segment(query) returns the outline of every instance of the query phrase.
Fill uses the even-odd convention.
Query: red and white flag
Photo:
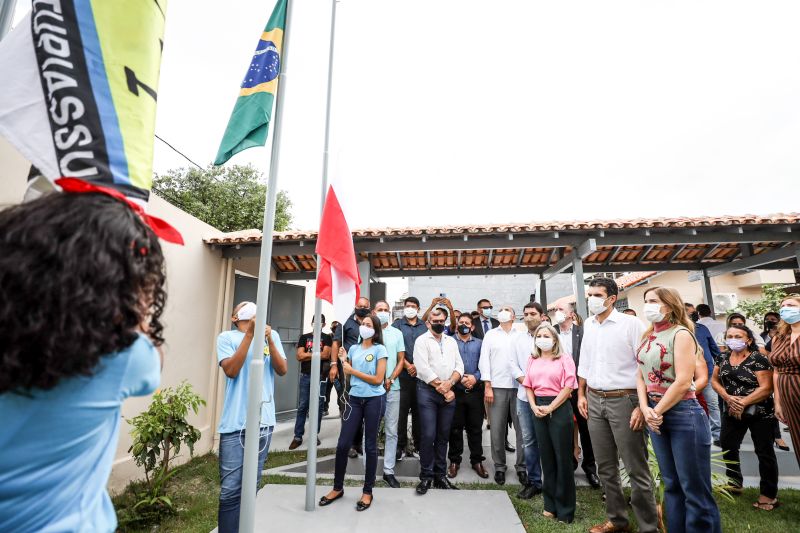
[[[353,308],[359,297],[361,281],[351,233],[343,210],[332,185],[328,189],[322,215],[316,249],[320,262],[320,266],[316,286],[316,296],[332,304],[334,308],[334,319],[342,323],[352,314]]]

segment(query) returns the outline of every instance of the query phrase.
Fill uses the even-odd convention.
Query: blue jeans
[[[240,500],[241,496],[245,430],[235,432],[220,434],[219,457],[219,466],[221,485],[218,514],[218,533],[237,533],[239,528]],[[264,464],[268,454],[273,427],[261,427],[259,442],[258,469],[259,474],[256,479],[260,480]]]
[[[384,420],[385,438],[384,463],[383,470],[384,474],[394,474],[394,469],[396,462],[396,453],[398,441],[398,420],[400,408],[400,390],[389,390],[386,395]]]
[[[529,403],[521,400],[517,397],[517,403],[516,408],[522,435],[526,467],[529,483],[538,488],[542,488],[542,469],[540,459],[540,452],[536,437],[534,426],[534,416]]]
[[[310,375],[301,373],[299,377],[299,383],[298,404],[294,434],[294,439],[302,440],[304,434],[306,418],[308,414],[310,403]],[[318,432],[321,428],[322,415],[324,408],[324,394],[327,384],[327,380],[321,380],[320,383],[319,395]]]
[[[713,441],[720,441],[721,426],[722,428],[720,405],[718,395],[709,382],[702,392],[708,407],[708,414],[711,432]]]
[[[347,400],[349,404],[342,414],[342,425],[337,445],[335,463],[335,473],[333,490],[342,492],[348,459],[348,453],[354,441],[355,436],[363,424],[365,447],[364,453],[366,466],[363,493],[371,495],[375,482],[378,454],[377,438],[380,421],[385,408],[385,393],[379,396],[367,397],[348,396]]]
[[[447,451],[452,422],[455,412],[455,401],[447,402],[433,387],[418,380],[417,387],[417,397],[421,428],[420,455],[420,479],[429,479],[440,478],[446,476],[447,458]]]
[[[711,436],[707,416],[696,399],[680,401],[664,414],[660,434],[650,433],[665,489],[665,510],[668,532],[673,533],[700,532],[721,533],[721,518],[712,493],[710,456]],[[656,404],[650,402],[651,407]]]

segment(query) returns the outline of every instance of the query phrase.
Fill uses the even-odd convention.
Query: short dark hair
[[[691,303],[687,302],[685,302],[684,305],[685,308],[691,307],[695,307],[695,305]]]
[[[481,304],[485,302],[491,304],[491,301],[485,298],[481,298],[477,303],[476,307],[479,308],[480,308]]]
[[[65,379],[78,376],[92,376],[105,357],[130,347],[139,337],[137,330],[145,317],[150,316],[148,335],[156,346],[163,344],[161,317],[166,301],[164,259],[158,238],[134,211],[119,201],[103,194],[71,194],[54,193],[0,211],[0,381],[0,395],[15,390],[52,389]]]
[[[416,305],[418,309],[420,308],[420,304],[419,300],[415,297],[413,296],[409,296],[404,299],[404,305],[409,304],[407,303],[412,303]]]
[[[525,304],[523,308],[523,313],[528,309],[535,309],[538,313],[542,314],[546,314],[542,306],[537,302],[533,302],[533,301]]]
[[[462,319],[460,318],[465,318],[469,320],[471,326],[473,323],[473,318],[471,314],[467,313],[463,313],[459,316],[458,320]]]
[[[746,324],[747,320],[745,316],[744,315],[740,313],[734,312],[729,315],[726,319],[726,326],[729,326],[732,320],[736,319],[740,319],[741,320]]]
[[[383,303],[386,304],[391,310],[391,306],[388,302],[388,301],[382,299],[374,302],[373,306],[373,310],[379,303]]]
[[[704,303],[703,304],[699,304],[696,306],[696,310],[698,313],[700,317],[710,317],[711,315],[711,310],[710,306]]]
[[[619,289],[616,281],[606,277],[599,277],[592,279],[589,283],[589,287],[600,287],[604,288],[606,293],[607,297],[617,296],[619,292]]]
[[[726,327],[726,339],[727,337],[727,329],[736,329],[745,332],[747,336],[748,340],[748,348],[754,351],[758,351],[758,346],[756,342],[754,333],[747,326],[735,325],[731,325]]]
[[[321,323],[322,324],[326,324],[326,320],[325,315],[321,313],[320,315]],[[312,323],[313,325],[314,321],[315,318],[312,314]]]

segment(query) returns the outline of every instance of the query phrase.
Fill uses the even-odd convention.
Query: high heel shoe
[[[778,440],[775,440],[774,445],[775,443],[775,447],[783,451],[790,451],[790,447],[787,445],[780,445],[778,442]]]
[[[320,500],[319,501],[319,505],[322,506],[326,506],[343,497],[344,493],[343,489],[338,495],[333,497],[334,498],[329,498],[326,496],[322,496]]]

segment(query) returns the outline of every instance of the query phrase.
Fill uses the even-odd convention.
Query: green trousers
[[[534,427],[542,464],[544,510],[554,514],[558,519],[569,523],[573,521],[576,507],[576,489],[573,466],[573,412],[569,399],[548,416],[542,418],[534,417]],[[556,397],[536,397],[536,406],[549,405]]]

